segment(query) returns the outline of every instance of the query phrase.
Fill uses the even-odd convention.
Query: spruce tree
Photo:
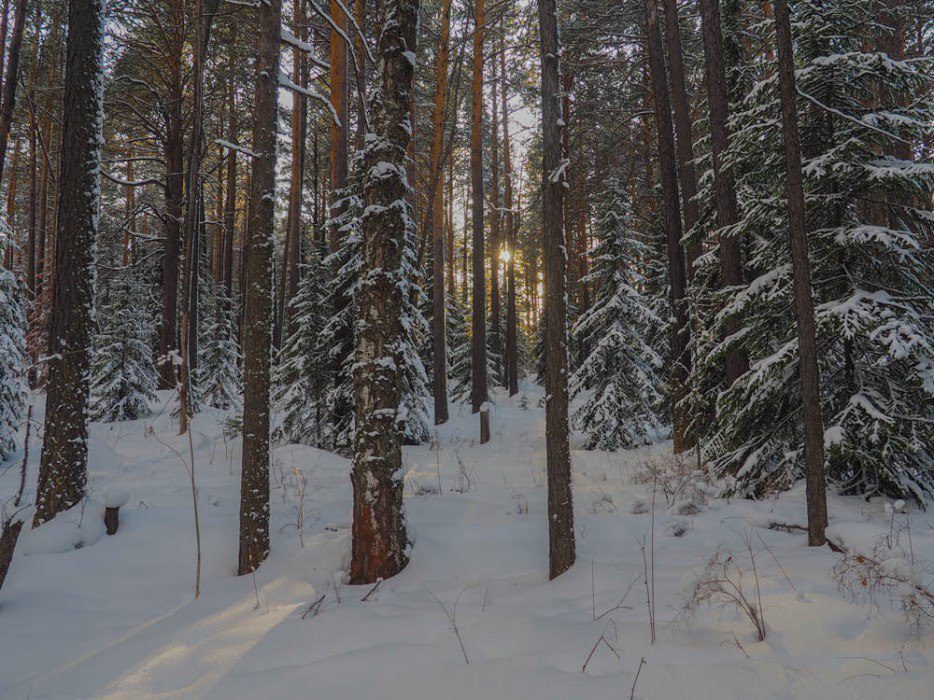
[[[821,408],[825,424],[826,468],[830,481],[846,493],[885,494],[922,500],[934,497],[934,428],[930,420],[934,358],[934,325],[929,284],[932,268],[929,244],[932,228],[929,212],[934,167],[913,161],[901,144],[918,143],[930,134],[931,113],[923,101],[926,62],[888,55],[873,48],[892,30],[873,21],[874,4],[864,0],[846,0],[835,3],[797,3],[793,19],[804,180],[821,381]],[[720,314],[746,313],[744,334],[750,350],[751,370],[717,400],[717,427],[706,450],[719,473],[735,477],[734,491],[754,494],[788,485],[803,473],[802,402],[795,377],[798,357],[782,183],[782,142],[777,75],[773,71],[754,85],[737,116],[731,155],[744,205],[738,229],[754,238],[749,264],[756,277],[738,292]]]
[[[155,331],[154,321],[149,313],[150,306],[146,291],[134,267],[126,267],[113,275],[108,293],[99,313],[99,329],[94,340],[94,359],[91,377],[91,395],[90,414],[92,420],[108,422],[139,419],[150,414],[150,402],[154,400],[157,383],[157,374],[152,350]]]
[[[240,369],[242,359],[237,340],[233,305],[227,294],[225,286],[206,279],[202,283],[202,289],[208,292],[204,297],[202,312],[202,338],[199,344],[199,361],[194,384],[197,388],[197,400],[221,410],[239,409],[242,405],[242,378]]]
[[[7,459],[15,449],[17,434],[23,420],[26,395],[25,375],[27,363],[25,329],[24,289],[22,284],[14,277],[13,273],[0,266],[0,461]]]
[[[318,352],[318,340],[327,316],[327,301],[322,284],[326,277],[327,269],[322,263],[319,251],[313,247],[307,264],[301,266],[298,291],[286,309],[285,328],[289,331],[284,340],[275,374],[274,402],[279,415],[276,437],[284,442],[306,444],[319,447],[324,446],[325,416],[324,396],[327,386],[327,376],[322,370]]]
[[[590,390],[572,417],[574,424],[586,433],[585,448],[611,450],[648,442],[660,429],[661,386],[664,361],[647,340],[663,333],[665,322],[657,316],[644,296],[646,281],[638,270],[652,257],[653,251],[633,229],[623,201],[616,188],[611,187],[603,215],[596,221],[596,234],[600,244],[592,251],[593,267],[587,280],[594,283],[596,294],[594,304],[581,315],[573,330],[578,347],[589,347],[589,353],[572,377],[571,386],[572,395]]]

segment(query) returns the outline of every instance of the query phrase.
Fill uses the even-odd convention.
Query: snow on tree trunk
[[[45,421],[34,524],[38,525],[76,504],[84,497],[87,474],[87,452],[90,360],[95,278],[95,247],[99,224],[100,178],[100,151],[103,141],[103,52],[106,0],[70,0],[69,10],[62,143],[53,291],[49,346],[50,360]]]
[[[276,172],[279,70],[280,60],[281,0],[269,0],[258,5],[253,127],[253,166],[251,184],[248,243],[246,250],[243,335],[244,367],[243,456],[241,480],[239,576],[253,571],[269,556],[269,526],[270,358],[272,338],[272,264],[274,252],[275,177]]]
[[[543,170],[542,209],[545,271],[546,415],[546,440],[548,492],[549,559],[550,579],[555,578],[572,566],[576,557],[571,479],[568,415],[569,400],[568,387],[567,294],[566,285],[567,257],[562,211],[565,186],[567,161],[562,159],[562,132],[566,125],[562,116],[560,44],[556,0],[538,0],[542,86]]]
[[[400,406],[403,395],[405,330],[403,326],[404,285],[404,251],[411,222],[406,196],[409,191],[405,168],[406,152],[411,135],[410,107],[413,98],[418,0],[390,0],[384,8],[384,24],[379,42],[380,74],[372,105],[372,132],[366,136],[364,187],[363,240],[364,264],[359,292],[359,318],[353,371],[357,425],[352,475],[354,498],[350,581],[355,584],[368,583],[395,575],[408,563],[408,542],[403,512],[402,433]]]

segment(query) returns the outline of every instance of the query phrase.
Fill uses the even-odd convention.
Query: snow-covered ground
[[[476,445],[477,419],[458,405],[432,445],[406,449],[406,512],[415,544],[409,567],[374,590],[341,583],[350,548],[351,493],[348,460],[296,444],[275,449],[272,553],[254,577],[236,577],[240,441],[224,437],[221,416],[205,411],[192,424],[202,532],[203,570],[200,599],[194,600],[195,544],[187,438],[179,437],[171,417],[92,427],[89,470],[92,500],[36,531],[23,532],[0,602],[0,698],[272,698],[449,700],[629,698],[638,671],[634,697],[655,699],[846,698],[931,698],[934,693],[934,640],[930,630],[918,637],[886,593],[875,606],[849,601],[839,590],[831,571],[840,557],[826,548],[808,549],[805,535],[765,529],[766,522],[805,523],[802,490],[766,502],[705,500],[703,484],[687,479],[677,495],[667,494],[678,482],[655,479],[654,576],[657,641],[651,645],[642,546],[651,560],[652,470],[672,467],[668,444],[616,454],[573,451],[578,563],[566,574],[548,583],[544,424],[540,390],[532,387],[511,400],[497,395],[491,443]],[[697,576],[720,546],[729,548],[753,604],[758,600],[745,537],[755,553],[767,638],[759,643],[750,623],[733,608],[702,607],[689,621],[682,608]],[[901,513],[892,521],[883,501],[835,497],[829,502],[834,535],[866,545],[889,535],[908,543]],[[934,562],[934,516],[912,510],[910,546],[918,562]],[[121,490],[129,495],[117,536],[106,536],[100,517],[105,499]],[[0,468],[0,498],[13,494],[19,479],[19,455]],[[28,482],[34,486],[40,441],[33,437]]]

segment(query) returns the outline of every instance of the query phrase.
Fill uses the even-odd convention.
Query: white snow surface
[[[877,608],[845,600],[830,575],[838,556],[825,548],[807,548],[805,535],[765,530],[768,521],[805,524],[803,486],[767,502],[711,500],[692,514],[657,493],[654,536],[657,643],[650,644],[640,543],[652,524],[652,488],[633,479],[648,461],[670,460],[670,442],[619,453],[572,451],[578,562],[567,574],[548,582],[544,420],[541,389],[530,385],[512,399],[496,391],[491,443],[478,446],[479,420],[464,405],[452,404],[450,422],[436,430],[437,446],[405,447],[406,516],[413,543],[409,567],[360,601],[372,587],[342,584],[349,557],[351,508],[350,461],[298,444],[275,449],[272,472],[272,552],[253,577],[236,577],[241,443],[223,435],[224,413],[207,409],[191,422],[203,546],[201,597],[194,600],[195,548],[190,481],[183,463],[189,444],[165,409],[141,421],[91,425],[88,501],[36,530],[24,530],[0,599],[0,698],[196,698],[468,700],[628,699],[641,658],[645,659],[633,697],[645,699],[930,698],[934,680],[933,634],[918,639],[887,600]],[[755,545],[768,638],[758,643],[748,622],[733,611],[701,610],[691,626],[675,622],[687,588],[719,545],[745,556],[744,532]],[[830,496],[833,535],[867,546],[890,531],[891,517],[883,501]],[[909,506],[915,556],[934,563],[934,517]],[[118,492],[129,494],[116,536],[104,536],[101,505]],[[18,486],[22,448],[0,467],[0,500],[6,501]],[[33,430],[27,500],[33,499],[40,444]],[[298,532],[299,475],[306,477],[303,532]],[[796,587],[794,591],[758,539],[760,535]],[[455,616],[462,648],[441,603]],[[620,656],[601,643],[581,670],[602,634]],[[34,395],[39,424],[43,397]],[[612,610],[634,580],[622,607]]]

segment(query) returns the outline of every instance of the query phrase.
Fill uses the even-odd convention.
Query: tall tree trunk
[[[371,583],[397,574],[408,563],[408,540],[403,513],[402,438],[398,413],[402,392],[404,359],[402,345],[405,333],[402,321],[403,291],[400,285],[409,216],[407,207],[399,206],[406,194],[405,156],[410,137],[415,63],[408,58],[415,53],[419,0],[388,0],[384,16],[388,18],[381,33],[379,46],[380,68],[379,84],[372,108],[372,127],[376,138],[368,142],[365,157],[365,212],[363,217],[364,281],[359,292],[359,322],[353,371],[357,428],[351,479],[354,495],[350,581],[354,584]],[[390,174],[376,176],[379,170]]]
[[[166,166],[163,267],[162,272],[162,316],[160,332],[160,386],[164,389],[174,389],[177,381],[175,365],[170,356],[178,350],[177,326],[179,277],[181,253],[182,206],[184,190],[184,142],[182,57],[184,53],[184,0],[171,0],[172,25],[168,27],[170,50],[167,67],[169,90],[166,101],[166,133],[164,145],[164,155]]]
[[[39,525],[81,501],[84,496],[87,472],[90,349],[93,319],[95,268],[94,253],[98,228],[100,150],[103,144],[103,57],[105,0],[70,0],[63,119],[63,130],[55,257],[55,273],[49,347],[50,356],[45,423],[39,472],[34,525]]]
[[[258,6],[253,126],[253,151],[250,199],[249,232],[245,253],[244,320],[243,329],[244,371],[243,450],[241,484],[239,556],[238,575],[253,572],[268,556],[270,540],[269,525],[270,502],[269,497],[270,363],[272,336],[272,269],[274,250],[275,178],[276,171],[278,90],[280,65],[281,0],[268,0]]]
[[[472,96],[470,148],[470,159],[472,202],[472,240],[473,244],[472,263],[473,276],[472,285],[472,329],[471,396],[472,412],[476,413],[488,399],[487,356],[486,339],[486,310],[485,306],[486,286],[484,236],[483,131],[483,84],[485,21],[485,0],[475,0],[475,29],[473,37]]]
[[[330,102],[336,116],[331,118],[329,131],[330,147],[330,217],[336,217],[344,210],[339,199],[347,194],[343,191],[347,187],[348,169],[348,115],[347,48],[346,43],[339,32],[332,28],[330,35]],[[348,20],[337,0],[330,0],[330,15],[334,23],[346,35]],[[330,248],[332,252],[339,248],[339,232],[337,226],[331,226],[329,232]]]
[[[516,256],[516,234],[515,217],[513,211],[513,194],[511,148],[509,132],[509,113],[505,54],[505,39],[502,38],[500,48],[500,79],[502,104],[504,187],[504,226],[508,255],[506,274],[507,294],[506,343],[505,353],[507,386],[510,397],[518,393],[518,376],[517,343],[518,321],[516,310],[515,270]]]
[[[688,350],[689,333],[688,316],[685,300],[686,286],[683,249],[681,243],[682,231],[671,112],[660,29],[658,23],[656,0],[645,0],[647,39],[646,43],[653,89],[658,152],[664,204],[664,216],[667,239],[670,300],[675,323],[672,331],[671,350],[671,373],[673,416],[673,438],[675,451],[680,452],[692,447],[685,432],[688,421],[680,404],[685,395],[690,362]]]
[[[561,63],[556,0],[538,0],[542,89],[543,168],[542,211],[545,267],[546,417],[546,444],[548,485],[549,577],[553,579],[572,567],[576,557],[571,479],[568,414],[569,398],[568,390],[566,250],[565,232],[563,226],[563,202],[566,178],[566,161],[562,157],[562,131],[567,128],[563,116],[561,98]]]
[[[15,9],[13,30],[10,41],[9,55],[3,87],[2,101],[0,101],[0,180],[2,180],[4,169],[7,145],[13,117],[18,79],[19,60],[25,23],[28,0],[18,0]]]
[[[693,162],[694,157],[692,126],[689,101],[687,93],[678,13],[677,0],[664,0],[665,32],[668,55],[668,67],[674,112],[674,119],[676,134],[676,148],[685,232],[691,232],[699,218],[698,205],[695,199],[697,192],[697,180]],[[701,253],[701,243],[688,243],[686,266],[688,280],[694,280],[694,264]]]
[[[430,204],[430,223],[432,231],[432,301],[433,305],[432,334],[434,419],[435,425],[445,423],[448,419],[445,270],[443,158],[445,112],[450,41],[451,0],[443,0],[435,98],[432,118],[434,131],[430,157],[430,181],[433,185],[433,195]]]
[[[286,311],[289,302],[297,294],[300,276],[301,254],[303,186],[305,158],[305,143],[307,116],[305,96],[293,90],[290,122],[291,130],[291,159],[290,182],[285,245],[283,255],[283,273],[277,290],[279,294],[274,344],[276,348],[280,348],[283,335],[292,332],[287,326]],[[301,89],[306,89],[308,84],[304,52],[294,46],[293,51],[293,80]],[[303,0],[293,0],[293,35],[304,40],[304,22],[305,5]]]
[[[499,163],[499,118],[498,81],[496,75],[496,63],[494,58],[492,83],[491,106],[492,121],[490,129],[490,158],[491,176],[490,199],[490,307],[492,363],[495,381],[501,382],[503,377],[502,367],[503,355],[502,349],[500,276],[501,228]]]
[[[367,74],[366,49],[363,35],[366,30],[366,20],[367,0],[354,0],[354,18],[361,31],[354,31],[354,52],[356,57],[355,78],[357,97],[357,118],[355,138],[355,144],[357,151],[362,151],[364,147],[364,142],[367,124],[365,118],[366,106]],[[349,0],[344,0],[345,5],[349,7]]]
[[[227,153],[226,178],[226,198],[224,210],[224,233],[223,278],[227,298],[231,299],[233,295],[233,247],[236,225],[237,164],[237,151],[232,149]],[[235,90],[235,82],[231,65],[228,81],[228,138],[233,142],[237,141],[238,129]]]
[[[806,488],[809,546],[821,546],[826,543],[825,530],[828,524],[824,467],[824,442],[820,395],[820,380],[817,356],[816,334],[808,252],[804,192],[797,118],[793,47],[787,0],[775,0],[776,43],[779,57],[779,71],[787,187],[789,228],[797,331],[799,347],[799,369],[802,395]]]
[[[729,145],[730,136],[728,127],[729,105],[722,45],[719,0],[700,0],[705,57],[714,175],[714,184],[718,226],[722,229],[738,222],[738,208],[733,175],[723,164],[723,157]],[[735,237],[720,235],[720,250],[721,278],[724,287],[743,284],[743,271],[739,241]],[[748,370],[748,358],[743,348],[735,348],[728,353],[725,360],[725,383],[727,387]],[[742,328],[742,317],[730,317],[725,324],[726,335],[732,335]]]
[[[202,227],[203,193],[201,173],[204,150],[204,68],[209,45],[211,28],[220,0],[194,0],[195,32],[192,51],[193,57],[193,106],[191,118],[192,126],[188,154],[187,195],[183,235],[186,247],[185,264],[182,289],[182,306],[190,325],[187,334],[187,372],[181,378],[182,404],[188,407],[190,399],[188,393],[196,375],[198,353],[200,278],[201,259],[203,254]],[[187,429],[188,410],[180,410],[180,433]]]

